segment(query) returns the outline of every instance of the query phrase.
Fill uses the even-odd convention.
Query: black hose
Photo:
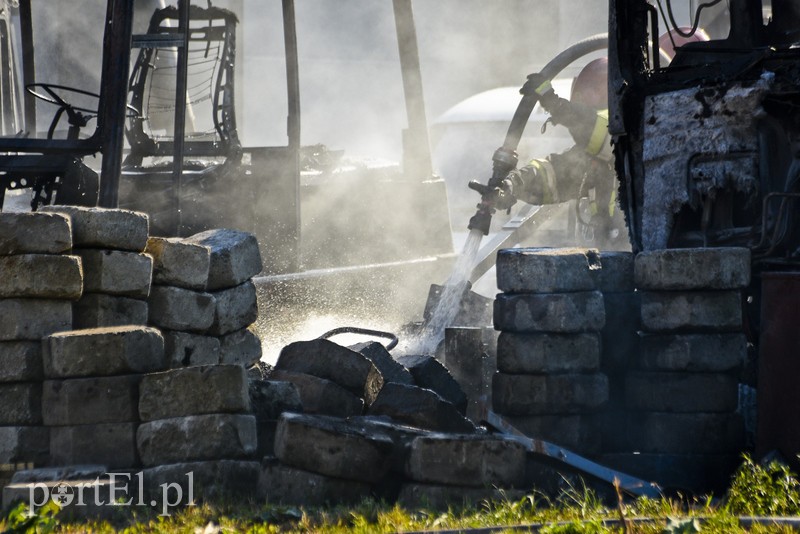
[[[590,53],[608,48],[608,33],[601,33],[584,39],[572,45],[560,53],[545,65],[539,74],[549,80],[554,79],[563,69],[576,60]],[[522,134],[530,116],[540,96],[532,92],[523,96],[512,119],[502,148],[508,152],[515,152],[519,145]]]

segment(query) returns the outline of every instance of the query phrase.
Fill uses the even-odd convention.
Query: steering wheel
[[[90,97],[99,100],[101,95],[81,89],[62,85],[46,83],[35,83],[26,85],[25,90],[33,96],[45,102],[59,106],[48,130],[47,138],[52,139],[57,125],[66,111],[70,128],[68,134],[68,139],[77,139],[80,128],[85,127],[91,119],[95,118],[98,114],[97,110],[73,105],[59,95],[59,92],[71,93]],[[127,109],[131,112],[131,116],[139,116],[138,109],[127,103]]]

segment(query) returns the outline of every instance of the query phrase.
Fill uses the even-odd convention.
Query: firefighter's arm
[[[608,161],[612,158],[612,152],[610,136],[608,132],[608,109],[597,111],[583,105],[571,103],[570,101],[560,97],[555,93],[550,82],[538,75],[531,75],[522,90],[523,93],[531,91],[538,95],[542,107],[549,113],[554,124],[562,124],[567,128],[578,146],[590,155]]]
[[[525,166],[511,172],[506,179],[510,193],[517,199],[530,204],[549,204],[561,202],[556,180],[556,171],[548,159],[535,159]]]

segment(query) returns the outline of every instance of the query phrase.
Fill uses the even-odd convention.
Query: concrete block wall
[[[256,239],[250,234],[226,229],[210,230],[183,240],[149,237],[147,215],[125,210],[52,206],[35,213],[0,213],[0,308],[4,319],[0,325],[0,469],[0,483],[21,468],[94,464],[110,469],[144,467],[154,483],[170,473],[162,464],[206,463],[196,466],[200,477],[245,480],[240,462],[254,456],[256,449],[256,422],[251,412],[249,383],[244,370],[261,358],[261,342],[250,328],[258,313],[252,277],[262,270]],[[252,489],[257,481],[258,463],[250,466]]]
[[[38,465],[48,461],[50,453],[49,429],[44,425],[42,414],[42,381],[44,377],[41,338],[55,332],[70,329],[72,325],[73,302],[82,296],[83,278],[81,258],[70,254],[73,246],[72,222],[68,216],[52,213],[0,213],[0,340],[0,484],[18,467],[29,464]]]
[[[599,454],[602,449],[602,440],[596,425],[598,411],[605,406],[609,397],[609,380],[600,370],[601,352],[600,333],[606,322],[603,294],[597,291],[594,271],[600,268],[597,252],[583,249],[509,249],[498,252],[497,269],[498,288],[504,292],[496,297],[494,312],[495,328],[500,331],[497,348],[497,371],[493,380],[492,390],[494,411],[503,416],[514,426],[527,435],[553,442],[582,454]]]
[[[724,485],[745,445],[743,419],[737,412],[740,373],[746,357],[747,343],[743,330],[742,291],[750,283],[750,254],[745,248],[663,250],[640,253],[576,251],[571,249],[516,249],[498,254],[498,286],[504,291],[495,302],[495,327],[500,330],[493,394],[494,410],[524,433],[594,457],[602,463],[640,477],[684,490],[707,491]],[[587,264],[587,257],[596,258],[596,265]]]

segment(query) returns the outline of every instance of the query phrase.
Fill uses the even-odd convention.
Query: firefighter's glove
[[[535,73],[528,76],[527,81],[520,91],[521,94],[526,95],[536,95],[544,107],[546,101],[547,102],[557,97],[552,87],[550,79],[539,73]]]
[[[517,201],[517,200],[514,194],[514,182],[513,177],[510,175],[500,183],[500,185],[493,190],[493,203],[496,210],[509,210]]]

